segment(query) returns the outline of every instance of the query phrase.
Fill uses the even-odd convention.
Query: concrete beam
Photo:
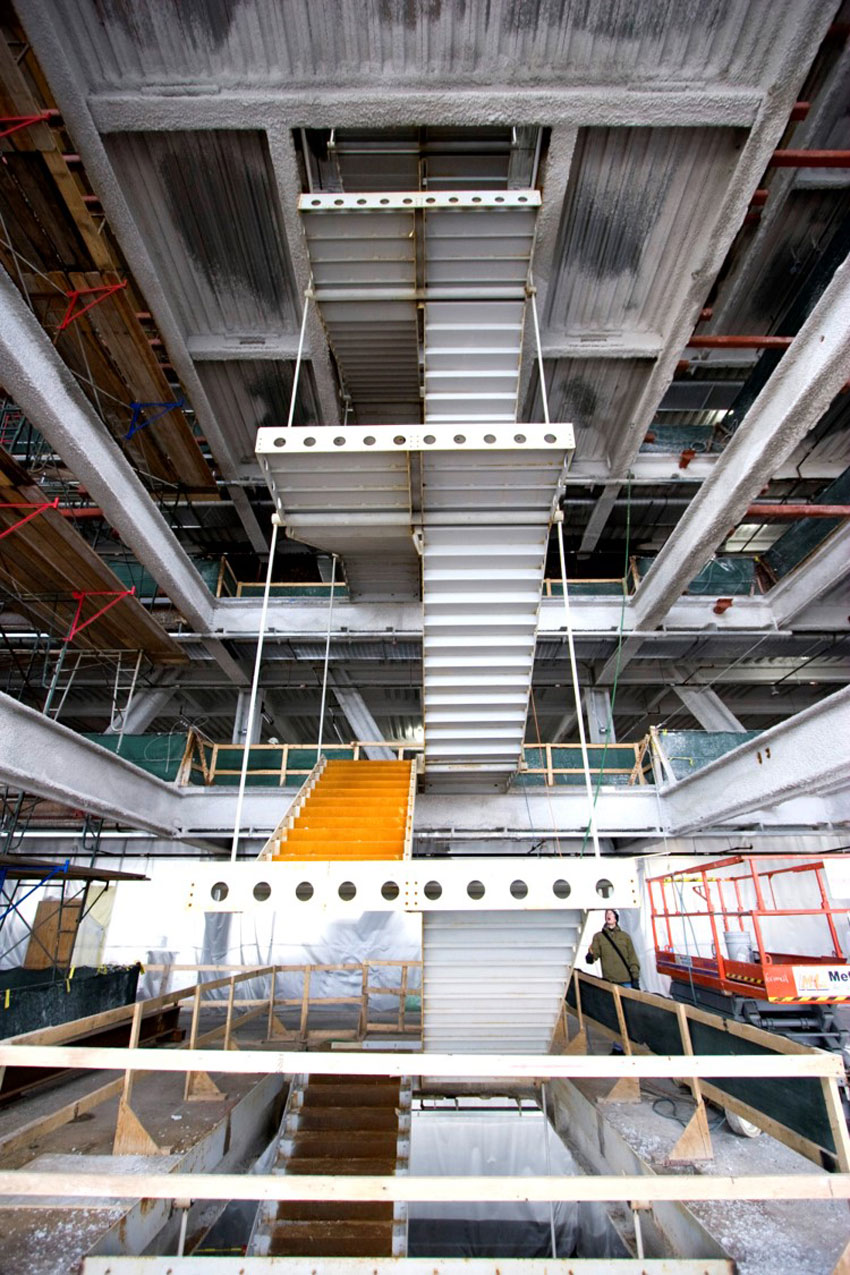
[[[675,532],[662,549],[635,596],[632,607],[637,627],[655,629],[692,579],[709,560],[730,529],[743,519],[747,508],[776,469],[820,419],[845,382],[850,354],[850,257],[844,261],[722,455],[721,460],[681,518]]]
[[[668,832],[675,835],[698,831],[797,798],[828,794],[850,784],[850,686],[772,728],[683,780],[662,786],[660,795]],[[850,803],[844,802],[844,822],[850,822]]]
[[[699,454],[692,459],[685,470],[680,469],[680,452],[641,452],[634,456],[629,467],[632,488],[636,493],[641,485],[672,484],[683,489],[685,484],[699,484],[709,477],[721,459],[721,453]],[[821,455],[816,453],[800,461],[799,475],[793,457],[778,465],[773,478],[795,481],[805,479],[831,481],[841,476],[846,468],[846,461]],[[567,489],[576,484],[597,485],[611,481],[614,477],[611,465],[606,460],[577,457],[572,463],[567,481]]]
[[[850,523],[846,522],[769,592],[768,599],[778,623],[784,624],[793,619],[835,586],[850,576]]]
[[[179,826],[180,793],[170,785],[0,692],[0,780],[14,789],[59,802],[133,827],[168,836],[173,835]]]

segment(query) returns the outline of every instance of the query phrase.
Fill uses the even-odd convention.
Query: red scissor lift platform
[[[818,858],[784,855],[757,856],[733,855],[647,879],[658,973],[671,977],[673,997],[824,1047],[839,1050],[850,1044],[850,1023],[843,1025],[836,1018],[835,1007],[850,1006],[850,854]],[[831,903],[829,885],[843,903]]]

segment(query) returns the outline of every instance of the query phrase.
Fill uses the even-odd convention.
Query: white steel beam
[[[770,591],[768,600],[778,623],[784,624],[792,620],[836,585],[850,576],[850,521],[845,523]]]
[[[781,45],[778,41],[773,81],[765,93],[726,190],[707,219],[699,254],[693,253],[688,259],[669,309],[670,318],[663,333],[664,349],[610,456],[612,470],[618,478],[625,478],[675,373],[682,352],[697,323],[699,312],[744,220],[750,200],[787,125],[788,118],[808,70],[827,31],[833,12],[828,6],[819,12],[789,12],[786,20],[794,26],[783,27]]]
[[[539,182],[544,194],[537,219],[536,235],[532,264],[532,279],[539,315],[546,314],[546,299],[553,274],[557,274],[557,256],[561,221],[578,133],[576,127],[557,127],[552,129],[543,170]],[[536,374],[537,364],[536,338],[533,323],[524,326],[519,388],[517,398],[523,419],[529,419],[532,414],[532,405],[528,395],[529,386]]]
[[[846,258],[723,453],[710,478],[705,481],[643,581],[632,605],[637,623],[643,628],[655,628],[663,620],[671,606],[709,559],[730,529],[744,517],[746,509],[779,465],[818,422],[846,380],[850,349],[850,260]]]
[[[850,783],[850,686],[768,730],[682,780],[667,784],[659,791],[669,832],[676,835],[699,831],[740,816],[802,796],[830,793]],[[846,804],[846,820],[850,820],[850,804]]]
[[[636,907],[639,900],[633,861],[624,857],[515,857],[506,855],[467,859],[411,859],[399,861],[288,861],[256,860],[248,862],[174,865],[170,879],[172,896],[181,898],[189,912],[242,913],[286,909],[287,915],[324,913],[352,917],[364,911],[440,913],[451,929],[458,912],[474,914],[478,925],[498,925],[503,913],[557,915],[555,946],[566,936],[558,928],[561,922],[567,925],[577,910]],[[255,888],[261,883],[268,887],[261,899]],[[529,941],[543,943],[545,935]]]
[[[379,741],[382,735],[361,693],[353,685],[350,678],[343,668],[331,671],[328,680],[330,689],[339,707],[347,719],[353,732],[352,740]],[[374,744],[366,746],[362,751],[371,760],[392,760],[396,753],[390,748]]]
[[[616,743],[616,735],[613,722],[611,708],[611,696],[609,690],[604,687],[587,687],[584,692],[585,710],[588,726],[589,741],[595,744]]]
[[[116,237],[154,317],[172,363],[188,396],[225,479],[238,477],[239,460],[208,399],[196,367],[186,347],[184,331],[169,302],[166,291],[149,254],[92,117],[82,77],[72,63],[65,34],[46,4],[23,3],[18,13],[50,84],[50,88],[84,163],[86,174],[98,195],[112,233]],[[234,486],[230,496],[254,549],[260,554],[267,552],[267,540],[248,499],[242,490]]]
[[[471,89],[455,84],[448,96],[442,86],[431,88],[418,85],[340,88],[323,81],[320,92],[293,90],[239,92],[221,87],[215,95],[100,92],[89,97],[93,119],[102,133],[138,130],[158,131],[231,128],[269,130],[282,122],[288,127],[335,128],[344,120],[346,127],[378,129],[420,125],[450,126],[537,125],[542,121],[553,127],[670,127],[687,120],[688,126],[751,127],[757,118],[763,95],[756,89],[725,86],[702,86],[692,89],[657,89],[652,92],[618,85],[512,89],[508,87]],[[786,4],[785,24],[797,29],[787,42],[800,48],[800,64],[815,51],[826,25],[812,20],[811,7],[802,5],[798,23],[795,10]],[[28,0],[20,6],[28,35],[41,61],[43,38],[30,12],[39,7],[34,0]],[[811,37],[806,30],[807,25],[816,28]]]
[[[0,692],[0,780],[14,789],[46,798],[159,834],[172,835],[176,830],[180,793],[170,785],[8,696]]]
[[[159,715],[176,693],[177,687],[172,674],[168,674],[171,680],[166,683],[142,689],[134,695],[128,709],[117,723],[108,725],[105,732],[108,736],[120,734],[131,735],[144,733],[155,719]]]
[[[212,626],[213,599],[204,582],[120,450],[88,402],[42,328],[5,271],[0,271],[0,380],[19,407],[88,490],[112,526],[192,626],[202,632]]]
[[[702,687],[685,684],[675,680],[671,684],[673,690],[704,731],[725,731],[740,732],[746,729],[732,711],[728,709],[716,692],[709,687]],[[677,669],[676,677],[682,677]]]
[[[621,485],[617,483],[608,483],[597,500],[582,537],[578,552],[579,557],[590,555],[595,549],[621,490]]]
[[[286,234],[286,247],[299,291],[304,297],[311,281],[311,270],[302,228],[297,211],[297,203],[302,187],[291,129],[280,119],[267,130],[267,143],[279,197],[281,221]],[[332,367],[326,336],[317,309],[312,305],[308,313],[305,333],[307,349],[304,357],[309,357],[322,421],[327,425],[336,424],[340,418],[340,395],[336,377]]]

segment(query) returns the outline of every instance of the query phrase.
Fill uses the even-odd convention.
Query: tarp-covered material
[[[414,1111],[412,1119],[410,1170],[411,1175],[468,1176],[572,1176],[580,1172],[572,1156],[538,1109],[504,1110],[510,1099],[479,1100],[466,1097],[459,1100],[460,1109]],[[536,1202],[429,1203],[410,1204],[408,1254],[413,1257],[544,1257],[553,1255],[549,1204]],[[571,1256],[604,1257],[622,1253],[602,1205],[559,1201],[554,1204],[555,1240],[558,1258]]]

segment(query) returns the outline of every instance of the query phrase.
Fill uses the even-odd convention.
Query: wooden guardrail
[[[176,780],[182,787],[193,783],[206,785],[236,783],[240,774],[244,745],[205,740],[191,731]],[[250,745],[248,776],[264,779],[271,786],[300,786],[316,764],[316,746],[309,744],[258,744]],[[652,760],[647,738],[619,745],[589,745],[591,777],[595,778],[602,774],[612,782],[626,786],[643,785],[652,780]],[[569,777],[584,775],[580,744],[526,743],[524,763],[520,771],[520,778],[539,777],[545,787],[557,787],[569,782]],[[375,740],[332,745],[323,750],[332,759],[357,760],[364,756],[367,749],[378,746],[391,749],[396,760],[408,760],[423,753],[424,744],[395,740]]]
[[[586,1022],[623,1047],[625,1057],[636,1062],[648,1056],[681,1054],[720,1064],[710,1073],[667,1072],[677,1078],[687,1078],[696,1104],[695,1113],[670,1156],[670,1163],[711,1158],[712,1152],[704,1101],[705,1097],[753,1123],[821,1167],[850,1172],[850,1139],[838,1085],[845,1082],[841,1057],[666,997],[618,986],[575,970],[567,994],[567,1006],[578,1020],[579,1034],[566,1045],[569,1053],[581,1054],[587,1050]],[[607,1098],[622,1101],[639,1101],[638,1081],[628,1071]],[[774,1068],[779,1059],[789,1066],[780,1075]],[[825,1067],[820,1074],[808,1069],[815,1063]],[[752,1066],[752,1072],[741,1067],[744,1061]],[[825,1070],[832,1059],[832,1075]]]

